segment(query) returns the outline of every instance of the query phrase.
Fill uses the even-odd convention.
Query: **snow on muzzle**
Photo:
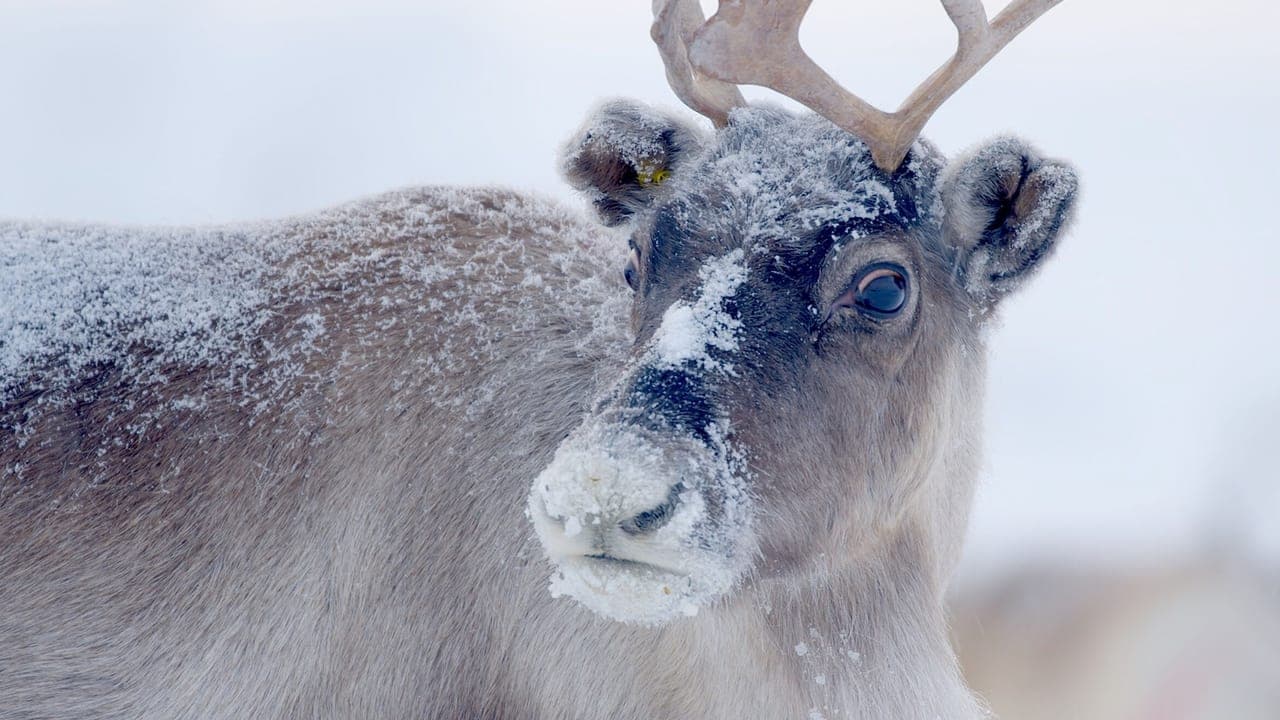
[[[527,510],[547,554],[558,570],[550,583],[553,595],[568,595],[603,616],[627,622],[658,624],[696,611],[734,586],[754,553],[742,454],[732,446],[729,422],[711,400],[715,388],[736,374],[733,362],[743,328],[731,302],[748,276],[741,249],[705,261],[698,271],[699,283],[688,296],[671,304],[643,352],[593,415],[561,444],[549,466],[533,482]]]
[[[550,464],[534,481],[527,510],[546,553],[557,569],[550,586],[554,596],[567,595],[603,616],[626,622],[658,624],[679,616],[696,614],[699,608],[730,589],[742,573],[749,534],[746,501],[731,452],[716,425],[711,428],[711,444],[699,438],[649,430],[633,424],[588,421],[560,446]]]

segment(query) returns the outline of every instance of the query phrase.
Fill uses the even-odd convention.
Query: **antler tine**
[[[987,22],[980,0],[941,0],[958,33],[957,49],[954,55],[909,95],[895,115],[901,119],[895,151],[904,155],[934,112],[1023,30],[1062,0],[1014,0],[991,21]]]
[[[898,167],[930,116],[936,109],[1027,26],[1062,0],[1015,0],[989,23],[980,0],[940,0],[958,33],[957,50],[951,59],[927,78],[894,113],[886,113],[844,89],[824,71],[799,47],[799,25],[812,0],[720,0],[717,13],[699,30],[689,47],[689,56],[695,70],[728,83],[762,85],[789,96],[867,142],[876,165],[890,173]]]
[[[729,110],[747,104],[736,86],[702,75],[689,62],[688,45],[705,20],[698,0],[652,0],[654,22],[651,29],[651,37],[657,45],[664,64],[668,81],[676,95],[690,108],[712,120],[716,127],[727,126]]]

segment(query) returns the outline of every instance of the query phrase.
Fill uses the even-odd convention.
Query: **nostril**
[[[624,523],[622,529],[633,534],[641,534],[653,532],[666,524],[669,520],[674,511],[674,505],[668,501],[657,507],[639,514]]]
[[[680,501],[680,494],[684,489],[683,483],[679,483],[671,488],[667,498],[661,505],[640,513],[621,524],[622,531],[632,534],[642,534],[651,533],[666,525],[672,518]]]

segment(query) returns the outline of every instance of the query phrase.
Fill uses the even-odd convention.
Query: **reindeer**
[[[798,49],[797,30],[809,2],[728,1],[705,23],[695,0],[658,1],[653,32],[677,95],[716,124],[714,134],[664,112],[621,100],[603,105],[564,149],[563,169],[613,231],[542,200],[496,190],[433,188],[395,192],[306,217],[256,225],[146,230],[6,223],[0,227],[0,404],[0,717],[865,718],[973,718],[983,711],[962,683],[946,634],[942,597],[961,542],[979,456],[985,328],[1002,299],[1028,279],[1056,247],[1077,193],[1073,170],[1005,137],[950,162],[917,135],[928,115],[1053,0],[1019,0],[988,23],[978,0],[942,1],[960,34],[959,51],[894,114],[881,113],[839,88]],[[766,84],[817,110],[816,116],[745,105],[735,84]]]

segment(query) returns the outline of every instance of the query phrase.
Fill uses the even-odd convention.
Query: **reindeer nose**
[[[620,527],[624,532],[634,535],[648,534],[656,531],[670,522],[680,501],[680,496],[684,489],[684,483],[677,483],[671,489],[665,501],[660,505],[635,515],[621,523]]]

